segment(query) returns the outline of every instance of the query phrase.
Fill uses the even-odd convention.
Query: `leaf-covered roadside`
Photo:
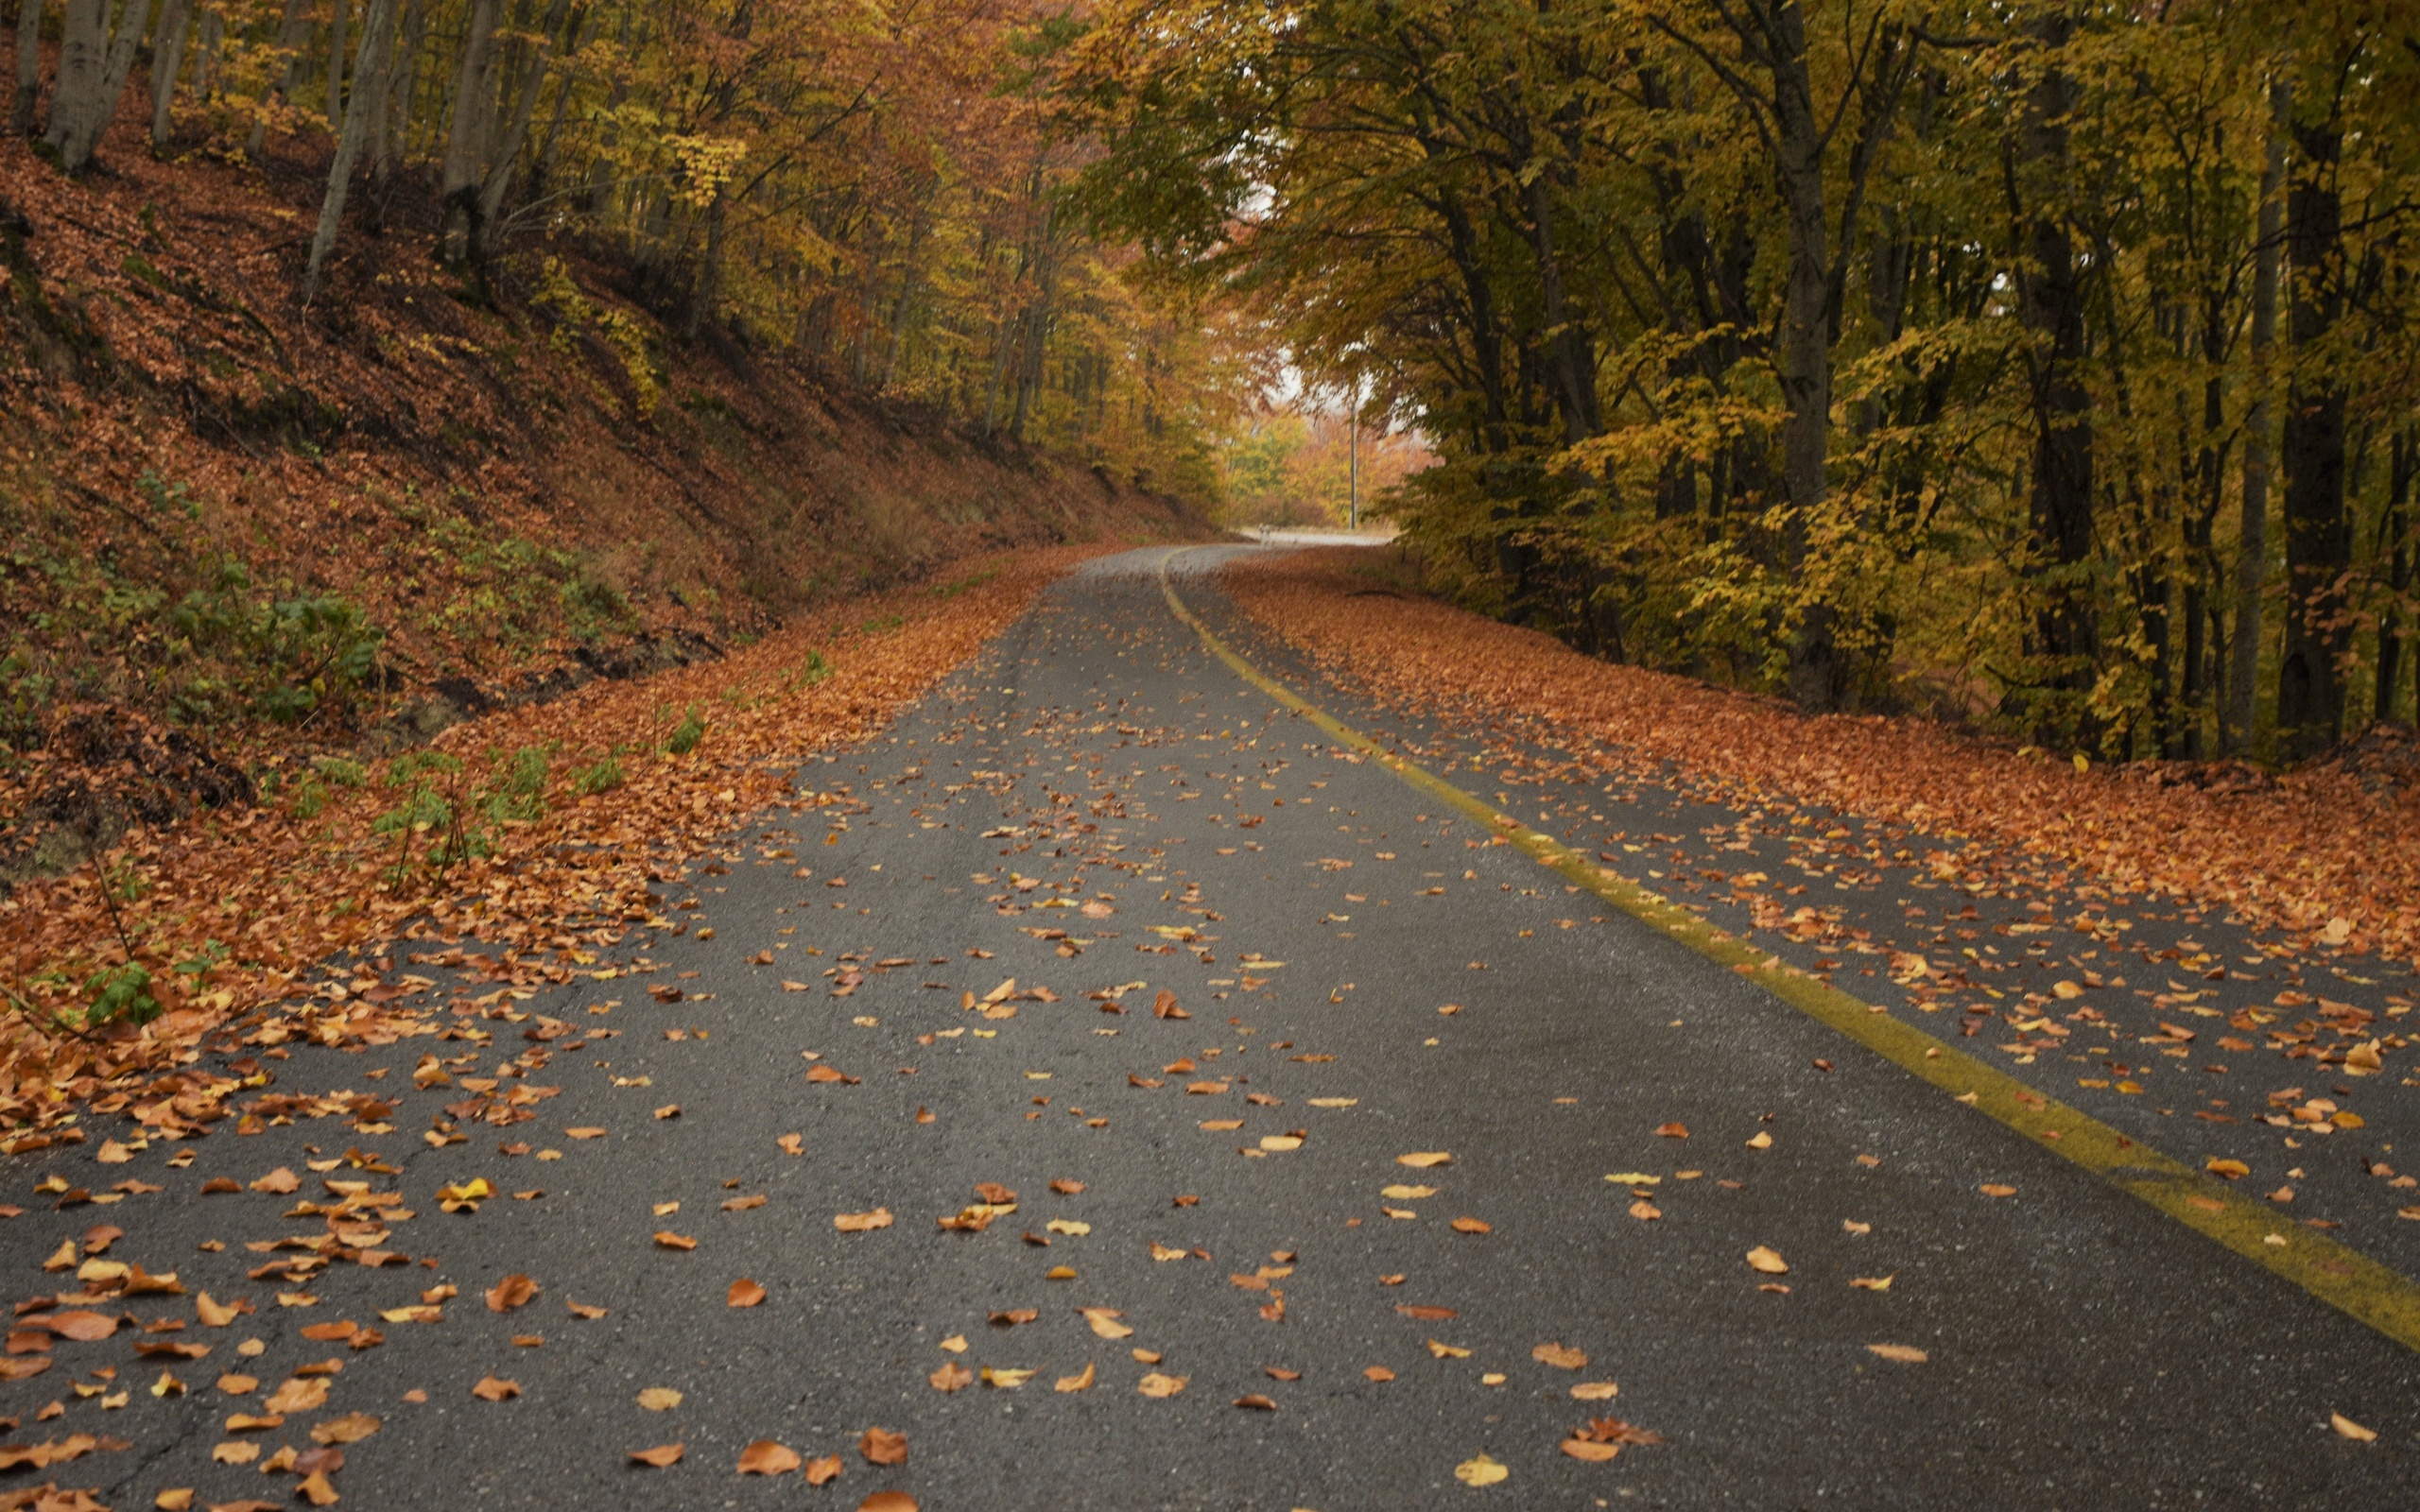
[[[563,981],[658,907],[648,886],[664,863],[788,789],[785,760],[865,734],[1017,617],[1045,583],[1102,548],[1072,546],[1003,553],[955,582],[840,603],[722,661],[632,682],[596,683],[559,701],[507,712],[447,730],[429,748],[369,765],[323,760],[289,774],[275,806],[216,811],[175,826],[131,831],[121,849],[69,877],[24,885],[0,904],[0,983],[10,1010],[0,1038],[0,1152],[82,1135],[67,1128],[86,1104],[190,1137],[225,1112],[213,1084],[148,1074],[199,1059],[203,1040],[222,1024],[257,1033],[268,1016],[284,1015],[283,1037],[333,1044],[391,1041],[390,1005],[424,985],[366,971],[310,981],[315,961],[438,928],[488,941],[496,981]]]
[[[1340,548],[1243,560],[1227,571],[1223,585],[1247,613],[1346,685],[1372,689],[1416,711],[1483,715],[1516,725],[1528,738],[1647,774],[1670,769],[1685,782],[1733,795],[1780,794],[1969,843],[1930,859],[1934,868],[2015,868],[2056,885],[2082,873],[2134,890],[2224,905],[2249,924],[2282,930],[2348,953],[2420,959],[2420,782],[2408,774],[2420,756],[2403,740],[2405,777],[2375,776],[2355,759],[2337,759],[2273,777],[2247,767],[2152,764],[2090,768],[1914,718],[1799,715],[1774,701],[1582,656],[1547,635],[1481,619],[1424,597],[1372,591],[1365,552]],[[2387,726],[2371,738],[2398,745]]]

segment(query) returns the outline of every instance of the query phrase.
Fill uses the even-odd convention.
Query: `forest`
[[[646,335],[586,304],[558,252],[608,254],[675,340],[732,339],[845,385],[1267,519],[1330,493],[1324,444],[1279,465],[1336,417],[1269,413],[1275,391],[1362,395],[1353,433],[1411,438],[1383,499],[1438,591],[1606,658],[1783,696],[1808,711],[1920,711],[2088,757],[2308,759],[2420,700],[2414,202],[2420,171],[2420,11],[2379,1],[1929,4],[1914,0],[1119,0],[1076,8],[1012,0],[20,0],[11,120],[67,175],[89,174],[112,120],[147,108],[154,154],[248,163],[273,134],[325,141],[325,193],[294,247],[303,304],[347,298],[346,239],[415,223],[474,300],[499,289],[596,325],[647,399]]]
[[[1927,4],[1919,0],[1117,0],[1094,13],[1065,83],[1070,117],[1100,144],[1079,186],[1095,224],[1137,242],[1164,281],[1244,305],[1302,369],[1422,429],[1441,459],[1399,491],[1394,514],[1451,593],[1606,657],[1783,695],[1807,710],[1923,709],[2084,756],[2304,760],[2414,705],[2416,191],[2420,177],[2420,9],[2365,1]]]

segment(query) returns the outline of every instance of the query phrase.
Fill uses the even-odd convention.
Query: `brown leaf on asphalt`
[[[292,1414],[313,1411],[324,1403],[329,1393],[330,1383],[326,1378],[304,1378],[297,1376],[285,1381],[264,1403],[264,1411],[272,1414]]]
[[[629,1452],[629,1462],[658,1468],[666,1468],[680,1461],[684,1453],[685,1445],[679,1442]]]
[[[233,1372],[226,1372],[221,1375],[216,1383],[217,1388],[223,1393],[233,1396],[247,1395],[257,1389],[259,1383],[256,1377]]]
[[[906,1435],[876,1426],[868,1428],[859,1441],[859,1452],[869,1463],[880,1466],[897,1466],[906,1463],[909,1452]]]
[[[780,1136],[776,1143],[784,1152],[792,1156],[801,1156],[804,1154],[803,1135],[796,1133]]]
[[[197,1309],[199,1320],[203,1325],[216,1328],[228,1326],[238,1316],[250,1310],[250,1303],[241,1299],[235,1304],[219,1304],[205,1292],[197,1297]]]
[[[679,1117],[682,1113],[682,1108],[678,1104],[662,1106],[653,1110],[653,1117],[660,1121]]]
[[[836,1215],[833,1221],[836,1229],[841,1232],[867,1232],[890,1227],[894,1217],[887,1209],[877,1208],[870,1211],[858,1213],[843,1213]]]
[[[1925,1363],[1929,1359],[1927,1351],[1918,1348],[1897,1344],[1876,1343],[1866,1346],[1869,1351],[1881,1358],[1900,1363]]]
[[[779,1475],[800,1469],[804,1463],[800,1453],[775,1441],[759,1439],[745,1446],[737,1463],[738,1474]]]
[[[231,1415],[224,1422],[224,1430],[230,1433],[272,1430],[284,1425],[285,1418],[281,1414],[256,1415],[239,1413]]]
[[[1381,1366],[1372,1366],[1365,1368],[1362,1373],[1367,1380],[1380,1383],[1391,1382],[1395,1378],[1395,1374],[1391,1368]]]
[[[609,1310],[604,1307],[587,1304],[581,1304],[567,1298],[567,1309],[575,1315],[583,1319],[594,1320],[609,1315]]]
[[[527,1274],[515,1273],[507,1276],[484,1294],[489,1311],[496,1313],[508,1312],[525,1305],[538,1294],[540,1289]]]
[[[659,1247],[683,1251],[695,1250],[698,1242],[693,1238],[666,1230],[659,1230],[652,1235],[654,1242]]]
[[[1144,1376],[1138,1383],[1138,1391],[1147,1397],[1165,1400],[1180,1393],[1187,1386],[1189,1378],[1171,1376],[1154,1371]]]
[[[1656,1136],[1686,1140],[1689,1136],[1689,1132],[1685,1125],[1676,1122],[1669,1122],[1657,1126],[1653,1132]]]
[[[1578,1349],[1565,1347],[1557,1342],[1548,1342],[1536,1345],[1530,1353],[1532,1359],[1557,1368],[1574,1370],[1582,1368],[1588,1364],[1588,1355]]]
[[[312,1428],[309,1435],[313,1443],[321,1446],[338,1446],[359,1442],[376,1434],[382,1426],[381,1419],[369,1414],[355,1412],[319,1423]]]
[[[1112,1340],[1130,1337],[1135,1330],[1118,1320],[1122,1314],[1116,1310],[1099,1308],[1080,1308],[1077,1310],[1086,1320],[1093,1332],[1099,1337]]]
[[[276,1194],[290,1194],[300,1190],[301,1180],[289,1168],[282,1166],[250,1183],[251,1191]]]
[[[2016,1195],[2016,1187],[1996,1183],[1982,1183],[1979,1189],[1985,1195],[1996,1198],[2003,1198]]]
[[[471,1388],[473,1395],[492,1402],[499,1402],[522,1395],[522,1389],[517,1382],[497,1378],[491,1375],[484,1377]]]
[[[1267,1395],[1254,1393],[1245,1395],[1235,1399],[1234,1405],[1238,1408],[1274,1412],[1278,1404]]]
[[[1163,989],[1156,994],[1153,1008],[1155,1018],[1167,1020],[1172,1019],[1177,1020],[1189,1019],[1189,1013],[1178,1005],[1178,1000],[1173,992]]]
[[[748,1278],[734,1280],[727,1290],[727,1306],[733,1308],[751,1308],[762,1303],[769,1294],[763,1286]]]
[[[1097,1376],[1095,1363],[1089,1361],[1080,1375],[1061,1377],[1057,1380],[1054,1389],[1057,1393],[1069,1394],[1088,1390],[1095,1383]]]
[[[1618,1444],[1599,1442],[1589,1438],[1568,1437],[1559,1442],[1561,1452],[1573,1458],[1590,1462],[1605,1462],[1616,1458],[1621,1451]]]
[[[993,1327],[1007,1328],[1034,1321],[1039,1317],[1038,1309],[1025,1308],[993,1312],[988,1318]]]
[[[1069,1178],[1054,1178],[1049,1182],[1050,1191],[1061,1194],[1071,1195],[1081,1194],[1085,1189],[1085,1183]]]
[[[1747,1252],[1746,1260],[1750,1267],[1761,1273],[1777,1275],[1788,1273],[1789,1267],[1779,1253],[1768,1246],[1758,1246]]]
[[[2351,1440],[2361,1442],[2375,1441],[2377,1436],[2377,1432],[2340,1413],[2331,1412],[2330,1417],[2331,1427],[2339,1435]]]
[[[88,1310],[77,1309],[44,1314],[43,1324],[59,1336],[79,1342],[96,1342],[110,1338],[120,1325],[118,1317]]]
[[[1450,1226],[1454,1231],[1469,1234],[1486,1234],[1492,1232],[1492,1227],[1484,1221],[1472,1217],[1464,1216],[1454,1218]]]
[[[1643,1198],[1633,1200],[1628,1209],[1629,1215],[1642,1221],[1654,1221],[1662,1218],[1662,1211],[1653,1203]]]
[[[919,1503],[907,1492],[895,1489],[885,1489],[870,1495],[859,1503],[857,1512],[919,1512]]]
[[[768,1199],[764,1194],[757,1194],[726,1200],[720,1205],[724,1211],[751,1211],[764,1207]]]
[[[985,1203],[996,1206],[1014,1203],[1017,1199],[1017,1192],[995,1183],[987,1181],[977,1183],[974,1189],[980,1199]]]
[[[1618,1384],[1609,1382],[1584,1382],[1574,1383],[1569,1389],[1569,1394],[1573,1399],[1582,1400],[1611,1400],[1618,1394]]]
[[[974,1383],[975,1374],[955,1361],[945,1361],[928,1378],[930,1384],[944,1393],[955,1392]]]
[[[810,1460],[804,1469],[804,1476],[810,1486],[821,1486],[839,1477],[844,1471],[844,1463],[839,1453],[828,1453]]]
[[[1422,1321],[1439,1321],[1452,1319],[1459,1315],[1456,1310],[1440,1306],[1412,1304],[1397,1304],[1394,1310],[1406,1317]]]
[[[315,1506],[328,1506],[339,1501],[339,1496],[324,1471],[314,1470],[300,1481],[295,1487],[296,1494]]]
[[[595,1126],[567,1127],[564,1131],[567,1137],[577,1140],[590,1140],[605,1138],[608,1132],[605,1128]]]

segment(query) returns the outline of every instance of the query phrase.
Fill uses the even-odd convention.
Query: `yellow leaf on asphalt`
[[[680,1406],[684,1398],[683,1393],[676,1389],[665,1387],[649,1387],[639,1392],[635,1400],[642,1408],[653,1412],[668,1411]]]
[[[1054,1389],[1060,1393],[1073,1393],[1087,1390],[1094,1384],[1096,1378],[1096,1365],[1089,1361],[1080,1375],[1058,1378]]]
[[[1557,1342],[1548,1342],[1536,1345],[1530,1352],[1532,1359],[1556,1368],[1578,1371],[1588,1364],[1588,1356],[1581,1350],[1564,1346]]]
[[[1747,1252],[1746,1261],[1753,1269],[1765,1274],[1786,1274],[1789,1270],[1789,1266],[1778,1252],[1768,1246],[1758,1246]]]
[[[1476,1487],[1493,1485],[1505,1481],[1510,1473],[1508,1467],[1482,1453],[1457,1466],[1454,1470],[1455,1477],[1465,1485]]]
[[[1430,1337],[1426,1342],[1426,1347],[1434,1357],[1439,1359],[1455,1358],[1468,1358],[1472,1352],[1469,1349],[1448,1345]]]
[[[986,1366],[979,1372],[984,1385],[1001,1389],[1014,1389],[1021,1386],[1032,1378],[1037,1372],[1030,1368],[998,1368]]]
[[[1046,1228],[1051,1232],[1079,1237],[1088,1235],[1091,1231],[1091,1226],[1086,1222],[1065,1219],[1052,1219],[1046,1225]]]
[[[1138,1383],[1138,1392],[1152,1399],[1165,1399],[1172,1397],[1184,1389],[1189,1378],[1175,1377],[1152,1371],[1144,1376]]]
[[[1585,1382],[1573,1383],[1568,1392],[1573,1399],[1582,1400],[1610,1400],[1619,1393],[1617,1383],[1609,1382]]]
[[[1129,1337],[1134,1332],[1133,1329],[1118,1320],[1120,1315],[1116,1311],[1098,1308],[1087,1308],[1080,1310],[1096,1335],[1107,1339],[1119,1339]]]
[[[954,1360],[945,1360],[927,1379],[935,1388],[947,1393],[954,1392],[973,1383],[976,1375]]]
[[[775,1441],[760,1440],[750,1443],[743,1451],[737,1464],[737,1471],[741,1474],[779,1475],[800,1469],[804,1462],[801,1454]]]
[[[1381,1196],[1396,1200],[1415,1200],[1434,1195],[1439,1189],[1431,1187],[1396,1184],[1382,1188]]]
[[[1853,1278],[1851,1283],[1853,1287],[1877,1292],[1888,1291],[1896,1274],[1876,1278]]]
[[[1437,1151],[1433,1152],[1412,1152],[1397,1156],[1397,1164],[1414,1168],[1432,1168],[1449,1163],[1452,1158],[1449,1152]]]
[[[1880,1358],[1901,1363],[1926,1363],[1928,1359],[1927,1352],[1920,1349],[1904,1345],[1876,1343],[1868,1345],[1866,1349]]]
[[[2339,1413],[2331,1412],[2330,1422],[2335,1432],[2345,1438],[2362,1442],[2372,1442],[2378,1436],[2375,1431]]]

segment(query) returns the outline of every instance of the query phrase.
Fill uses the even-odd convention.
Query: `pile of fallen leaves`
[[[1332,548],[1241,560],[1225,574],[1225,587],[1246,612],[1347,686],[1369,690],[1413,713],[1492,720],[1523,738],[1645,776],[1670,773],[1725,798],[1787,797],[1970,843],[1962,855],[1936,857],[1935,868],[2019,867],[2037,873],[2080,872],[2121,889],[2226,905],[2248,923],[2288,931],[2350,953],[2420,958],[2420,782],[2375,782],[2378,761],[2325,763],[2273,777],[2246,769],[2205,768],[2229,781],[2180,782],[2176,763],[2094,767],[1906,716],[1807,716],[1772,700],[1583,656],[1547,635],[1484,619],[1428,599],[1371,593],[1357,549]]]
[[[371,955],[386,941],[456,933],[504,948],[490,969],[503,980],[567,981],[582,956],[657,914],[649,885],[747,814],[776,801],[832,802],[831,796],[793,790],[788,768],[801,754],[862,739],[1016,618],[1046,582],[1104,547],[1058,547],[1006,554],[989,560],[972,592],[907,590],[834,606],[725,660],[633,681],[595,683],[555,702],[508,711],[445,730],[434,747],[459,770],[444,774],[419,752],[368,766],[356,786],[287,784],[286,795],[314,791],[326,805],[306,816],[299,803],[211,811],[179,823],[131,831],[118,851],[66,878],[26,885],[0,904],[0,987],[15,1001],[0,1035],[0,1118],[18,1132],[0,1151],[78,1133],[30,1133],[71,1120],[83,1101],[123,1108],[142,1097],[144,1073],[198,1059],[212,1030],[262,1009],[287,1017],[285,1037],[334,1044],[391,1040],[394,1003],[406,989],[372,973],[314,971],[339,951]],[[411,803],[437,797],[461,812],[469,787],[534,759],[544,779],[524,785],[522,813],[488,826],[489,853],[442,860],[450,825],[417,823]],[[124,969],[131,956],[164,1011],[146,1025],[82,1028],[94,974]],[[138,1116],[198,1128],[222,1113],[207,1086],[170,1075]]]

